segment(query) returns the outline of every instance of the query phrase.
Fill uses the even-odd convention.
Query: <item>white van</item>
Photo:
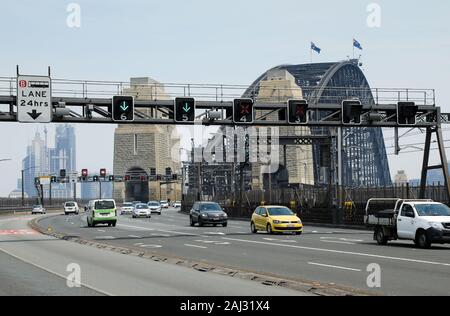
[[[69,201],[64,203],[64,211],[65,215],[74,214],[78,215],[79,213],[79,207],[77,203],[78,202],[76,202]]]

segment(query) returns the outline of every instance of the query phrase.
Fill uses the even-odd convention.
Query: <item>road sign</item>
[[[345,125],[357,125],[361,124],[362,103],[358,100],[344,100],[342,103],[342,123]]]
[[[52,110],[51,87],[51,78],[47,76],[17,76],[17,120],[21,122],[48,123],[52,121]]]
[[[132,96],[114,96],[112,102],[112,114],[113,120],[117,122],[126,121],[134,121],[134,97]]]
[[[233,103],[233,119],[234,123],[239,124],[252,124],[254,120],[254,114],[253,107],[254,103],[252,99],[235,99]]]
[[[194,98],[177,98],[175,99],[174,110],[174,114],[175,122],[179,123],[186,122],[191,122],[195,121],[195,115],[196,103]]]
[[[288,100],[288,122],[291,124],[304,124],[308,123],[308,104],[306,100],[298,100],[290,99],[292,100]]]
[[[49,185],[51,181],[51,176],[42,176],[38,179],[40,179],[40,184],[45,185]]]

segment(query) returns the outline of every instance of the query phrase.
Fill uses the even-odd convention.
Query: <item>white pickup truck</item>
[[[379,199],[375,198],[368,201],[366,207],[365,224],[374,228],[374,239],[380,245],[385,245],[392,240],[413,240],[418,247],[425,248],[430,248],[432,243],[450,243],[450,208],[443,204],[430,200],[390,199]]]

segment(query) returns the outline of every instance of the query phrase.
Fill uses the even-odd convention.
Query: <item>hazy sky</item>
[[[167,0],[73,1],[81,6],[81,28],[71,28],[66,25],[67,7],[72,1],[52,0],[29,1],[17,0],[2,3],[0,13],[0,33],[2,40],[0,64],[0,76],[15,76],[15,65],[19,64],[24,74],[45,74],[49,64],[55,78],[127,81],[131,76],[149,76],[161,82],[249,84],[267,69],[280,64],[308,63],[310,59],[309,44],[311,40],[323,49],[322,54],[313,58],[317,62],[342,60],[352,53],[352,37],[357,38],[363,46],[364,71],[372,87],[394,87],[433,88],[437,90],[437,104],[450,113],[450,91],[448,87],[450,64],[449,21],[450,4],[447,0],[424,1],[374,1],[352,0],[341,1],[263,0]],[[0,158],[12,158],[12,162],[0,162],[0,195],[5,196],[15,187],[28,141],[41,126],[6,123],[0,125]],[[102,167],[112,168],[113,138],[114,126],[76,125],[78,160],[78,168],[86,167],[92,170]],[[389,156],[392,173],[404,168],[410,177],[419,177],[422,153]],[[372,2],[381,6],[381,27],[369,27],[367,23],[367,8]],[[404,138],[403,143],[423,142],[423,137]],[[53,139],[55,125],[49,125],[49,137]],[[434,161],[438,152],[433,152]]]

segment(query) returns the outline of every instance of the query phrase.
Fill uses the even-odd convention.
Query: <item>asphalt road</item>
[[[39,234],[28,227],[28,222],[33,218],[28,216],[0,217],[0,295],[129,295],[133,296],[152,295],[203,296],[225,296],[230,295],[247,296],[306,295],[301,292],[274,286],[267,286],[257,282],[209,273],[204,273],[188,268],[108,251],[61,240]],[[87,231],[79,217],[67,217],[59,216],[49,221],[61,224],[61,228],[67,227],[79,231]],[[74,274],[74,265],[78,265],[81,284],[80,288],[67,287],[67,277]]]
[[[393,242],[388,246],[378,246],[372,239],[372,232],[366,231],[336,229],[317,227],[306,227],[304,235],[269,235],[265,233],[251,234],[248,222],[231,220],[228,227],[190,227],[187,216],[169,208],[160,216],[154,214],[151,219],[133,219],[128,216],[121,216],[116,228],[102,227],[88,228],[84,214],[77,216],[58,216],[45,219],[40,222],[45,227],[50,227],[55,231],[90,240],[137,249],[145,249],[173,256],[177,256],[268,274],[273,274],[294,280],[308,280],[347,286],[376,294],[397,295],[450,295],[448,283],[450,279],[450,245],[436,245],[430,250],[416,249],[413,243],[408,241]],[[372,271],[368,272],[368,266],[376,263],[381,269],[381,287],[369,288],[367,280]]]

